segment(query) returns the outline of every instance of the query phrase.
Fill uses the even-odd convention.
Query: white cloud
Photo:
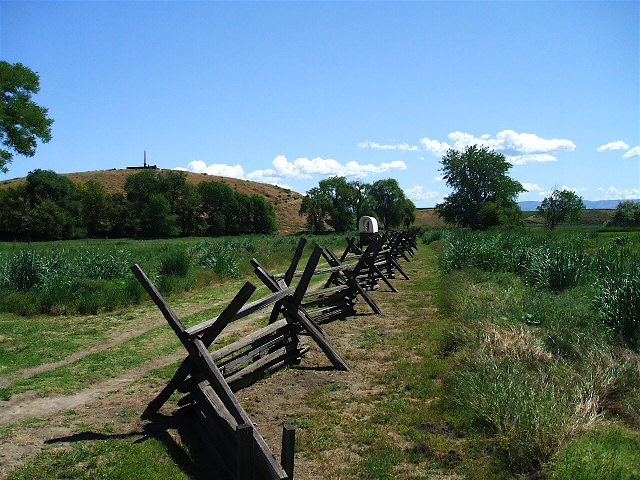
[[[627,150],[630,148],[626,142],[622,141],[618,140],[618,141],[611,142],[600,146],[597,149],[598,152],[613,150]]]
[[[422,201],[432,199],[440,196],[440,192],[426,191],[422,185],[414,185],[413,187],[404,190],[406,196],[412,200],[418,201]]]
[[[292,162],[287,159],[284,155],[278,155],[273,161],[273,165],[276,169],[257,170],[248,174],[248,178],[263,178],[267,177],[272,180],[276,178],[310,178],[314,175],[333,176],[342,176],[356,178],[361,178],[373,173],[383,173],[390,170],[403,170],[407,168],[403,161],[395,161],[384,163],[378,165],[368,164],[363,164],[353,161],[348,162],[344,165],[333,159],[325,159],[320,157],[316,157],[311,159],[303,157],[297,159]]]
[[[588,190],[587,188],[581,187],[573,187],[569,186],[562,184],[564,185],[558,186],[554,186],[553,189],[549,190],[545,190],[539,189],[538,194],[542,197],[546,197],[553,193],[553,191],[557,190],[560,191],[566,190],[571,191],[575,193],[577,193]]]
[[[205,161],[198,160],[190,162],[186,168],[176,167],[175,170],[180,170],[249,180],[276,185],[292,189],[290,185],[285,183],[285,179],[309,179],[314,175],[329,176],[343,176],[353,178],[362,178],[371,174],[382,173],[392,170],[405,170],[408,166],[402,161],[385,162],[378,165],[370,164],[363,164],[353,161],[342,164],[336,160],[317,157],[311,159],[302,157],[291,162],[283,155],[277,155],[272,162],[273,168],[253,170],[245,175],[242,165],[215,164],[207,165]]]
[[[181,167],[176,167],[175,170],[191,171],[197,173],[205,173],[209,175],[212,175],[244,179],[244,171],[242,165],[214,164],[216,163],[207,166],[206,162],[200,160],[190,161],[186,169]]]
[[[448,149],[453,148],[448,143],[430,139],[427,136],[419,140],[422,144],[425,151],[432,153],[437,156],[443,156]]]
[[[418,151],[418,147],[414,145],[410,145],[406,143],[394,144],[380,144],[376,142],[366,141],[362,142],[358,142],[358,148],[369,148],[379,150],[390,150],[413,151]]]
[[[540,153],[536,154],[512,155],[505,155],[506,160],[511,163],[515,165],[521,165],[529,163],[538,162],[548,162],[557,161],[557,157],[550,154],[544,153]]]
[[[558,160],[552,153],[563,151],[573,151],[576,147],[575,143],[568,139],[546,139],[531,133],[519,133],[513,130],[504,130],[499,132],[493,137],[487,133],[477,137],[472,134],[459,131],[448,133],[449,142],[443,142],[425,137],[420,140],[425,150],[441,157],[450,148],[461,150],[472,145],[484,146],[504,154],[508,161],[517,165],[534,162],[545,162]]]
[[[471,134],[458,131],[448,134],[449,139],[453,141],[454,148],[460,150],[471,145],[479,145],[486,146],[500,152],[513,155],[546,153],[560,151],[571,151],[575,149],[575,143],[567,139],[545,139],[534,134],[528,133],[519,133],[512,130],[502,130],[494,138],[488,137],[486,134],[481,137],[476,137]]]
[[[586,191],[587,189],[588,188],[571,187],[563,184],[558,190],[566,190],[571,191],[575,193],[577,193],[581,191]]]
[[[640,146],[635,146],[626,152],[623,156],[623,158],[630,158],[640,156]]]
[[[529,192],[538,191],[542,191],[543,189],[539,185],[534,183],[529,183],[526,182],[522,183],[523,187]]]
[[[606,200],[629,199],[636,199],[640,198],[640,188],[622,189],[615,187],[610,187],[606,188],[600,187],[596,189],[600,193],[596,199],[597,200]]]
[[[276,171],[272,169],[261,169],[250,172],[246,175],[247,179],[258,182],[262,183],[275,184],[280,181],[280,177],[278,176]]]
[[[439,175],[441,176],[435,176],[433,179],[433,181],[438,182],[444,181],[444,175]]]

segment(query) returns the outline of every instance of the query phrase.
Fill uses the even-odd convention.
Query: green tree
[[[523,225],[521,208],[514,202],[508,202],[503,204],[499,204],[495,202],[486,202],[482,207],[478,213],[478,228],[482,230],[492,227],[516,228]]]
[[[149,198],[142,211],[140,219],[141,232],[143,236],[152,238],[173,236],[181,233],[177,224],[177,216],[170,213],[170,204],[168,199],[162,194],[152,194]]]
[[[29,210],[29,205],[26,197],[25,184],[0,189],[0,237],[7,239],[14,239],[21,238],[26,236],[26,223]]]
[[[358,180],[349,183],[353,191],[353,200],[352,209],[355,216],[356,222],[363,216],[373,214],[373,201],[370,194],[371,186],[370,184],[364,183]]]
[[[375,181],[371,187],[370,192],[371,197],[374,203],[374,210],[383,227],[387,229],[393,228],[401,225],[403,218],[403,210],[406,198],[404,192],[399,186],[397,180],[391,178]]]
[[[0,141],[5,148],[0,148],[0,171],[8,172],[7,164],[11,162],[14,153],[27,156],[34,156],[37,139],[45,143],[51,141],[51,127],[53,120],[47,117],[48,109],[39,106],[31,100],[32,95],[39,92],[39,76],[29,68],[20,63],[11,64],[5,61],[0,61]]]
[[[26,228],[30,236],[36,239],[45,240],[57,240],[67,237],[69,229],[69,218],[65,210],[51,199],[46,199],[28,211],[26,222]]]
[[[250,198],[252,205],[252,218],[253,232],[257,233],[270,234],[277,230],[277,226],[275,218],[274,207],[263,196],[256,194],[252,194]]]
[[[190,184],[186,184],[184,189],[181,194],[175,199],[172,211],[178,218],[179,225],[184,236],[200,235],[206,226],[205,221],[202,215],[201,202],[200,196],[196,187]]]
[[[542,201],[541,205],[537,207],[538,214],[544,218],[546,226],[550,229],[555,228],[559,223],[568,218],[574,221],[578,221],[582,212],[585,208],[582,198],[572,191],[568,190],[560,190],[556,189],[547,197]]]
[[[172,213],[175,213],[175,205],[178,200],[187,193],[188,188],[188,184],[186,180],[187,176],[186,172],[171,170],[161,172],[158,177],[159,179],[159,191],[163,193],[170,203]]]
[[[92,237],[98,237],[107,236],[112,229],[113,225],[113,211],[112,198],[101,184],[92,180],[82,184],[78,184],[77,188],[82,219],[87,231],[87,236]]]
[[[319,187],[314,187],[308,191],[302,201],[299,211],[299,215],[302,216],[306,215],[307,219],[306,225],[308,229],[315,233],[319,233],[325,231],[325,223],[329,217],[332,205],[331,204],[331,200],[321,191]]]
[[[111,195],[110,200],[112,211],[111,219],[112,225],[110,232],[110,236],[117,238],[132,236],[137,235],[140,229],[140,219],[138,214],[132,214],[134,206],[123,193],[118,192]]]
[[[321,193],[327,197],[330,203],[328,223],[336,232],[342,232],[354,229],[355,217],[353,209],[355,201],[355,193],[352,186],[346,181],[345,177],[332,177],[319,181],[319,188]]]
[[[28,173],[26,180],[26,194],[31,205],[36,205],[45,200],[51,200],[65,208],[71,204],[75,199],[77,190],[75,184],[66,177],[51,170],[36,169]]]
[[[229,227],[229,222],[233,220],[237,206],[233,190],[227,185],[221,182],[211,181],[203,182],[198,185],[198,191],[201,197],[203,210],[206,216],[207,226],[207,233],[211,235],[223,235],[227,234]]]
[[[128,176],[125,181],[124,187],[128,200],[140,211],[144,208],[152,195],[164,193],[163,188],[163,183],[161,178],[157,171],[153,170],[143,170],[139,172]]]
[[[416,217],[416,207],[414,203],[409,199],[405,199],[402,206],[402,223],[404,227],[408,229],[415,221]]]
[[[513,209],[515,205],[515,198],[521,192],[525,191],[520,183],[510,178],[507,173],[511,165],[502,154],[493,151],[486,147],[479,147],[474,145],[466,148],[462,151],[451,149],[444,155],[441,161],[444,175],[447,185],[453,189],[452,193],[446,197],[442,203],[436,205],[436,213],[448,223],[474,229],[483,228],[479,215],[484,205],[490,202],[506,209]]]
[[[627,200],[619,203],[611,219],[607,222],[606,226],[627,227],[631,227],[640,226],[640,202],[633,200]]]
[[[64,233],[59,235],[57,226],[52,232],[51,238],[74,238],[86,236],[82,223],[76,185],[66,177],[58,174],[51,170],[35,169],[26,176],[25,193],[31,211],[44,202],[54,202],[64,214],[65,221],[61,224],[64,228]],[[53,212],[50,204],[37,215],[51,216],[58,215],[57,211]],[[31,228],[31,233],[42,239],[47,239],[46,230],[42,229],[36,235]]]

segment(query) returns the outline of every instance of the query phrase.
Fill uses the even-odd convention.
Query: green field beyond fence
[[[294,249],[299,236],[251,235],[247,236],[204,239],[192,238],[145,240],[76,240],[34,243],[0,243],[0,311],[11,312],[21,315],[73,313],[95,313],[137,303],[144,297],[142,289],[129,270],[132,263],[137,263],[153,276],[154,281],[163,294],[171,294],[204,286],[228,278],[237,278],[250,270],[248,259],[255,257],[266,266],[278,265]],[[328,235],[314,238],[331,247],[342,240],[343,236]]]

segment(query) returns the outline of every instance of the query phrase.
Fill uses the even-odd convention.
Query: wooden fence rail
[[[291,425],[283,427],[281,461],[277,460],[233,393],[252,384],[267,373],[289,365],[297,365],[310,347],[302,340],[301,335],[309,336],[337,370],[349,370],[347,362],[333,346],[319,324],[353,315],[356,311],[356,302],[361,299],[377,314],[382,312],[369,293],[382,281],[393,291],[397,291],[390,281],[397,272],[409,279],[398,262],[400,257],[409,262],[418,246],[413,233],[405,232],[377,235],[367,246],[357,244],[356,239],[347,239],[347,247],[340,257],[329,249],[316,244],[303,269],[297,270],[307,241],[302,237],[284,274],[272,274],[255,259],[251,260],[255,274],[272,293],[247,304],[257,288],[251,282],[246,283],[217,317],[188,328],[184,326],[153,284],[137,264],[132,267],[132,272],[153,300],[188,353],[169,382],[147,406],[142,418],[152,418],[176,390],[184,394],[178,402],[178,406],[191,405],[199,420],[198,427],[204,440],[224,463],[224,467],[229,477],[241,480],[256,479],[278,480],[293,479],[295,430]],[[250,315],[270,308],[268,324],[230,344],[212,352],[208,349],[229,324]],[[322,276],[321,286],[312,285],[312,279]]]

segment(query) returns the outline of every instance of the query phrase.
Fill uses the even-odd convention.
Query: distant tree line
[[[308,229],[316,233],[324,231],[329,227],[338,232],[353,230],[357,227],[356,221],[363,215],[372,215],[376,217],[383,228],[394,228],[402,225],[408,228],[415,220],[415,206],[411,200],[407,198],[395,179],[386,179],[377,181],[372,184],[363,183],[359,181],[347,182],[344,177],[332,177],[321,181],[318,186],[309,190],[303,199],[299,212],[300,216],[307,216],[306,224]]]
[[[123,193],[109,194],[101,184],[95,181],[75,184],[66,177],[49,170],[38,169],[29,173],[24,184],[0,189],[0,239],[17,239],[49,240],[92,237],[142,237],[147,238],[208,235],[214,236],[253,233],[271,233],[277,229],[273,206],[258,194],[248,195],[234,191],[224,183],[212,181],[200,183],[197,187],[186,182],[185,172],[145,170],[127,177]]]
[[[640,227],[640,201],[636,200],[627,200],[619,203],[611,219],[605,225],[609,227]]]

